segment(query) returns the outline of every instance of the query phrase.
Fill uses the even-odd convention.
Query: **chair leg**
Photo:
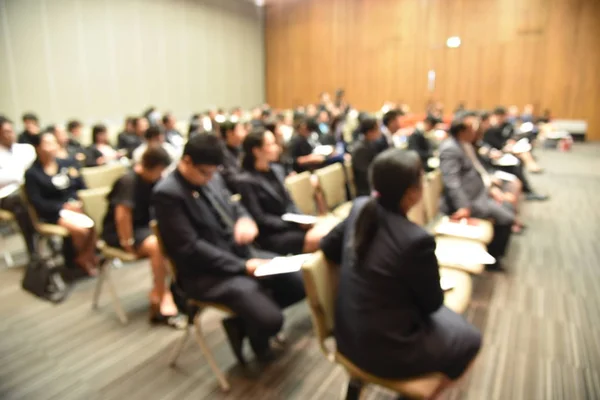
[[[169,366],[171,367],[175,367],[177,361],[185,344],[186,343],[190,333],[190,331],[192,327],[188,325],[184,331],[183,335],[182,336],[177,342],[170,356],[169,361]]]
[[[105,272],[107,268],[110,268],[110,263],[111,262],[107,261],[101,265],[99,269],[99,274],[98,274],[94,292],[92,302],[92,308],[97,310],[101,292],[105,277]]]
[[[195,333],[194,337],[200,348],[211,369],[216,376],[223,391],[226,392],[230,390],[230,385],[227,379],[216,363],[213,356],[211,351],[206,342],[202,330],[201,321],[202,313],[198,311],[194,319]]]
[[[346,400],[359,400],[361,396],[362,390],[364,386],[364,384],[360,381],[356,379],[353,378],[352,377],[348,383],[346,394]]]
[[[113,305],[118,316],[122,324],[127,324],[128,320],[126,313],[123,309],[116,290],[111,274],[111,265],[109,264],[105,270],[105,278],[107,282],[108,288],[109,286],[109,291]]]

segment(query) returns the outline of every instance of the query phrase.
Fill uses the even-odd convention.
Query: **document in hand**
[[[436,234],[472,239],[476,240],[482,236],[483,232],[483,227],[479,224],[477,220],[471,219],[464,219],[460,221],[452,221],[446,215],[435,228]]]
[[[76,212],[69,210],[63,209],[59,212],[59,216],[70,222],[82,228],[91,228],[94,226],[94,222],[91,218],[84,214]]]
[[[532,147],[527,138],[522,138],[513,145],[512,151],[515,153],[523,153],[531,151]]]
[[[496,262],[495,258],[488,253],[482,244],[472,241],[465,241],[455,240],[451,241],[438,241],[435,253],[439,263],[443,265],[471,266],[476,265],[490,265]]]
[[[300,270],[305,261],[307,261],[313,254],[302,254],[298,255],[285,257],[277,257],[266,263],[258,267],[253,275],[258,277],[295,272]]]
[[[300,214],[288,213],[284,213],[281,218],[285,221],[288,222],[292,222],[305,225],[311,225],[316,223],[318,219],[316,216]]]
[[[313,149],[313,153],[327,157],[333,153],[334,151],[334,147],[330,145],[318,145]]]
[[[510,154],[507,153],[497,160],[493,162],[495,165],[502,166],[513,166],[518,165],[519,161],[514,155]]]

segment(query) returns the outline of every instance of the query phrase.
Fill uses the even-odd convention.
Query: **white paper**
[[[280,274],[295,272],[299,271],[304,263],[313,255],[311,254],[303,254],[287,257],[277,257],[266,263],[258,267],[253,276],[259,277]]]
[[[319,220],[316,216],[300,214],[289,213],[285,213],[287,214],[282,215],[281,219],[287,222],[292,222],[305,225],[310,225],[314,224]]]
[[[449,276],[441,276],[440,281],[440,286],[443,291],[448,291],[456,287],[456,282],[454,278]]]
[[[521,139],[513,145],[512,150],[513,153],[523,153],[531,151],[531,145],[528,140],[528,139],[524,138],[522,139]]]
[[[474,265],[490,265],[495,263],[496,259],[487,252],[483,247],[476,243],[472,243],[466,242],[462,243],[454,241],[446,245],[442,242],[437,245],[435,253],[441,265],[461,265],[465,266]]]
[[[499,179],[505,181],[512,182],[516,180],[518,178],[514,175],[500,170],[494,172],[494,176]]]
[[[59,216],[70,222],[80,227],[85,228],[91,228],[94,226],[94,222],[91,218],[84,214],[75,212],[70,210],[63,209],[59,211]]]
[[[19,189],[20,185],[16,183],[12,184],[9,184],[1,188],[0,189],[0,199],[2,199],[10,195]]]
[[[440,164],[440,159],[436,157],[432,157],[427,160],[428,167],[435,169],[439,168]]]
[[[504,154],[501,158],[493,162],[495,165],[502,166],[513,166],[518,165],[519,161],[514,155],[510,154]]]
[[[334,150],[334,147],[329,145],[319,145],[314,148],[313,153],[316,154],[321,155],[326,157],[332,154]]]
[[[450,221],[449,217],[444,217],[439,224],[435,228],[437,234],[442,235],[455,236],[472,239],[479,239],[482,235],[482,229],[483,229],[481,225],[470,225],[466,222],[456,222]]]

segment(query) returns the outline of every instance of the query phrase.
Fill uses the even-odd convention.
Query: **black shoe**
[[[270,343],[270,339],[267,337],[254,337],[250,336],[249,339],[251,347],[258,361],[265,363],[272,361],[276,357],[271,347]]]
[[[241,365],[245,365],[246,361],[243,354],[243,344],[245,336],[245,330],[243,322],[240,318],[236,317],[230,317],[222,320],[222,324],[227,336],[229,343],[236,358]]]
[[[549,199],[549,196],[535,193],[531,192],[533,193],[527,193],[525,196],[526,200],[529,201],[545,201]]]

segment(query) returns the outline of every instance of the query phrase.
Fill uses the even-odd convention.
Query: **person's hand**
[[[117,155],[120,157],[126,157],[128,153],[129,152],[125,149],[121,149],[117,151]]]
[[[504,198],[504,201],[512,204],[516,204],[517,200],[517,197],[512,193],[507,192],[503,194]]]
[[[82,211],[82,206],[81,202],[77,201],[68,201],[63,205],[63,209],[75,212],[81,213]]]
[[[258,234],[258,228],[255,222],[251,218],[243,217],[238,219],[234,227],[234,239],[237,244],[242,245],[252,243]]]
[[[252,259],[247,260],[245,265],[247,274],[253,276],[255,272],[258,267],[265,264],[271,260],[254,258]]]
[[[491,149],[489,153],[489,157],[494,160],[498,160],[499,159],[503,156],[503,152],[499,150],[495,149]]]
[[[451,215],[451,219],[454,220],[460,220],[464,218],[469,218],[470,216],[470,209],[468,208],[459,208],[455,213]]]
[[[106,162],[106,161],[105,157],[101,156],[96,159],[96,164],[100,166],[100,165],[104,165]]]
[[[491,197],[498,203],[500,204],[503,203],[504,199],[504,194],[501,189],[497,188],[498,187],[493,187],[492,189],[491,187],[490,193]]]
[[[345,153],[344,156],[344,160],[347,161],[351,161],[352,159],[352,157],[350,153]]]
[[[493,184],[493,185],[497,186],[501,186],[502,182],[502,180],[494,176],[492,178],[491,176],[491,180]]]
[[[307,231],[313,228],[314,226],[314,224],[299,224],[300,228],[306,231]]]

